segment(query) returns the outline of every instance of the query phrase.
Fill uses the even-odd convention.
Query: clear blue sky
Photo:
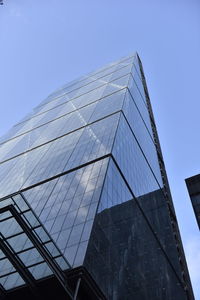
[[[188,263],[195,294],[196,300],[200,300],[200,235],[196,224],[184,181],[187,177],[200,173],[199,113],[200,109],[199,93],[200,47],[200,0],[194,0],[72,0],[4,0],[4,5],[0,7],[0,136],[4,133],[50,93],[60,86],[77,77],[129,54],[137,51],[142,59],[164,157]]]

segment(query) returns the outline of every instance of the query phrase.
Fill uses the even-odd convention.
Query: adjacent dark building
[[[188,191],[188,192],[190,196],[194,211],[199,228],[200,230],[200,174],[199,174],[197,175],[196,175],[186,179],[186,183]]]
[[[1,181],[0,198],[0,289],[2,298],[9,299],[57,299],[68,299],[185,300],[194,299],[191,285],[164,165],[141,62],[137,53],[71,82],[52,94],[39,105],[27,116],[12,128],[0,141],[0,175]]]

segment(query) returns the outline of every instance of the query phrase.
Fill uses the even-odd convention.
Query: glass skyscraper
[[[169,189],[163,160],[141,62],[136,53],[71,82],[52,94],[0,139],[0,178],[1,182],[0,199],[0,287],[1,295],[7,299],[27,299],[51,299],[54,293],[61,299],[88,299],[183,300],[194,299],[175,214]]]

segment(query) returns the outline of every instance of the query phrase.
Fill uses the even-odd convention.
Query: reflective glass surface
[[[23,274],[20,269],[20,263],[22,268],[23,269],[27,268],[27,273],[30,279],[39,279],[53,274],[52,270],[47,263],[47,262],[37,246],[32,240],[28,232],[36,239],[39,245],[42,245],[44,251],[50,257],[54,264],[62,270],[67,270],[70,266],[66,259],[62,256],[61,252],[52,239],[38,218],[28,204],[25,198],[20,194],[18,194],[0,201],[0,221],[1,225],[0,230],[0,251],[0,282],[5,290],[19,286],[27,283],[25,277],[23,280]],[[13,259],[18,263],[16,267],[13,266]],[[25,231],[23,223],[27,226],[29,231]],[[11,256],[7,255],[6,248],[8,248]],[[5,245],[5,249],[1,248],[2,244]]]
[[[17,203],[22,217],[27,220],[29,226],[45,248],[52,255],[52,259],[59,262],[63,269],[68,269],[65,260],[74,267],[85,265],[109,299],[162,300],[186,300],[185,292],[187,283],[184,276],[178,238],[173,225],[175,221],[171,201],[161,176],[160,157],[157,152],[158,142],[155,126],[150,115],[150,105],[147,99],[144,86],[145,82],[138,56],[134,54],[104,67],[65,85],[50,95],[29,114],[0,139],[0,179],[1,183],[0,198],[8,196],[9,201],[1,200],[2,207]],[[3,224],[0,228],[1,234],[13,252],[19,259],[24,267],[35,280],[53,274],[44,259],[28,238],[26,233],[8,211],[0,216]],[[7,289],[22,285],[26,282],[6,255],[0,250],[0,283]],[[24,196],[27,202],[28,209],[22,200]]]
[[[31,185],[53,176],[84,163],[110,153],[112,146],[119,118],[119,112],[107,118],[105,118],[98,122],[93,123],[90,125],[62,137],[35,149],[10,160],[0,164],[0,179],[2,183],[2,188],[0,192],[1,197],[14,192],[20,189]],[[10,185],[10,180],[12,180],[12,185]],[[19,174],[19,169],[20,171],[20,177]]]
[[[59,177],[59,178],[38,186],[23,193],[38,216],[41,221],[71,265],[75,266],[82,264],[84,256],[83,247],[86,251],[87,242],[88,242],[99,199],[100,194],[107,166],[108,159],[103,159],[85,167],[77,169],[78,170]]]
[[[146,105],[142,96],[141,92],[135,82],[135,80],[131,75],[129,85],[130,95],[132,96],[135,103],[149,131],[153,138],[152,126],[151,124],[148,107]]]
[[[145,123],[141,116],[133,99],[128,91],[126,94],[126,98],[124,103],[123,110],[129,129],[128,131],[131,131],[134,137],[137,141],[142,153],[143,153],[154,174],[157,180],[161,187],[163,185],[161,176],[160,167],[158,163],[158,158],[155,144],[150,133],[147,128]]]
[[[137,197],[144,194],[151,192],[159,188],[158,184],[141,150],[126,121],[122,114],[120,120],[120,121],[113,149],[113,154],[122,172],[126,178],[133,191],[134,195]]]
[[[188,299],[178,274],[179,266],[175,270],[170,264],[164,248],[159,242],[155,233],[152,229],[144,215],[144,213],[120,174],[115,164],[111,158],[109,165],[102,193],[88,246],[84,263],[85,267],[89,270],[99,284],[108,299],[134,299],[138,300],[161,299],[173,299],[175,294],[178,300]],[[151,194],[142,195],[138,200],[145,198],[150,202],[153,197],[160,198],[159,190],[156,190]],[[174,247],[173,254],[176,251]]]

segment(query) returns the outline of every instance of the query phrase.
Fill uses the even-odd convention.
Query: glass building
[[[200,174],[198,174],[186,179],[186,183],[189,195],[191,199],[192,204],[196,218],[199,228],[200,230]]]
[[[183,300],[194,299],[175,214],[169,189],[163,160],[141,62],[138,55],[134,54],[71,82],[49,96],[29,114],[0,139],[0,177],[1,181],[0,198],[0,293],[6,299],[55,299],[55,295],[61,299],[88,299]]]

